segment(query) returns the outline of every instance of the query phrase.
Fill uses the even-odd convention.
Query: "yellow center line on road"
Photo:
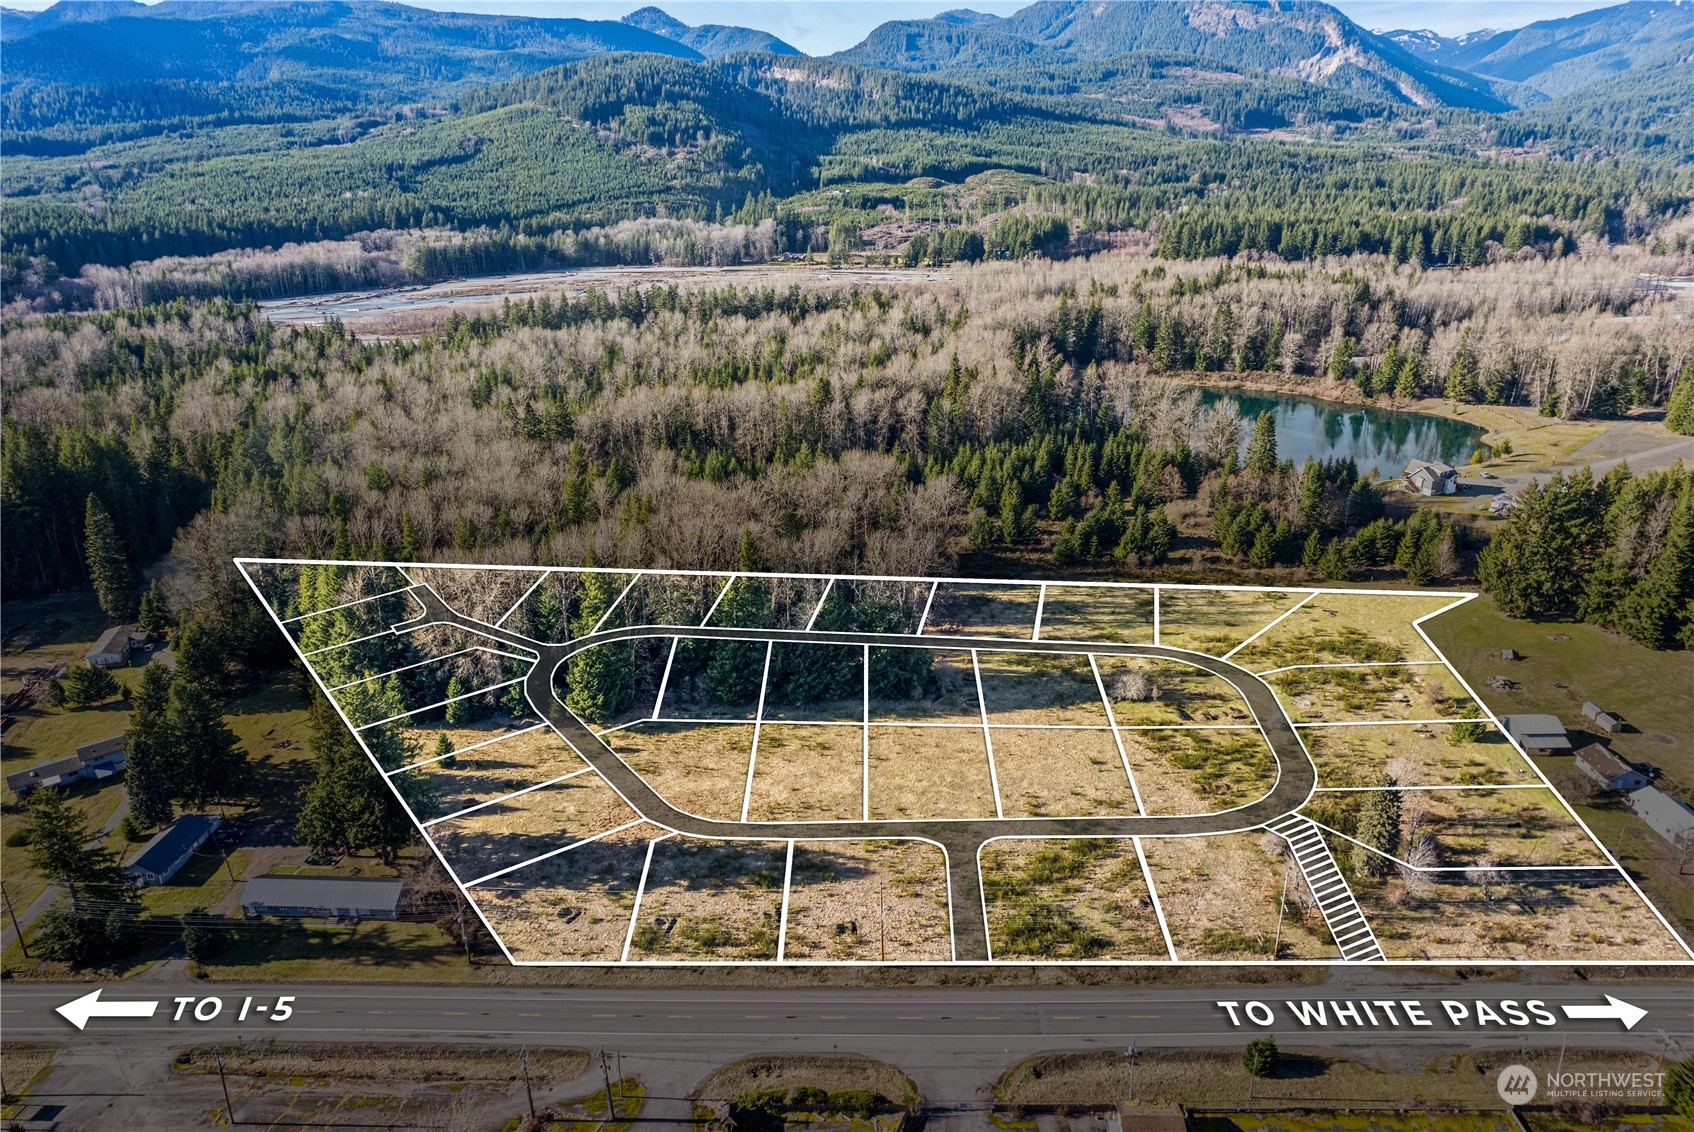
[[[444,1016],[465,1016],[466,1012],[452,1011],[443,1011]]]
[[[1080,1020],[1082,1016],[1078,1015],[1055,1015],[1051,1017],[1055,1020]]]
[[[841,1015],[822,1015],[819,1020],[846,1020],[847,1016]]]
[[[744,1015],[744,1019],[753,1020],[768,1020],[769,1016],[765,1015],[755,1015],[750,1014]]]
[[[520,1012],[517,1017],[531,1018],[542,1017],[543,1015],[536,1013],[530,1013]]]
[[[609,1013],[594,1013],[590,1017],[597,1018],[614,1018],[618,1015]]]
[[[672,1019],[690,1019],[694,1016],[690,1014],[667,1014],[666,1017]]]
[[[927,1016],[896,1016],[896,1020],[925,1020]]]

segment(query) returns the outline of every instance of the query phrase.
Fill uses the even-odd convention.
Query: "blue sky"
[[[688,24],[725,23],[765,29],[810,54],[826,54],[852,46],[874,27],[887,20],[923,18],[951,8],[964,7],[1005,15],[1024,7],[1029,0],[944,0],[926,3],[900,0],[683,0],[667,3],[662,0],[657,5]],[[1365,28],[1428,28],[1449,35],[1486,28],[1503,29],[1610,5],[1617,0],[1369,0],[1329,0]],[[644,0],[404,0],[412,5],[446,10],[614,20],[646,4]],[[1,0],[7,7],[44,9],[53,0]]]

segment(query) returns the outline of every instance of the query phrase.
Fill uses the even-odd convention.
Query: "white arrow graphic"
[[[97,989],[88,994],[55,1009],[60,1014],[79,1030],[83,1030],[91,1017],[129,1018],[151,1018],[159,1005],[157,1001],[118,1001],[104,1002],[100,1000],[101,990]]]
[[[1594,1019],[1614,1019],[1622,1022],[1627,1030],[1631,1030],[1641,1019],[1647,1015],[1648,1011],[1606,994],[1607,1006],[1576,1006],[1564,1005],[1560,1007],[1569,1019],[1575,1020]]]

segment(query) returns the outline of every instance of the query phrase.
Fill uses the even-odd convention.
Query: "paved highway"
[[[563,643],[541,642],[453,611],[429,586],[420,585],[409,591],[425,610],[420,617],[394,627],[400,632],[428,624],[449,624],[540,655],[525,681],[526,697],[554,728],[642,817],[682,833],[703,838],[756,839],[852,839],[900,837],[922,838],[940,845],[947,856],[955,960],[980,961],[989,959],[977,854],[985,841],[1006,836],[1162,836],[1228,833],[1256,828],[1292,813],[1306,802],[1316,785],[1316,769],[1271,688],[1255,674],[1224,660],[1185,650],[1154,645],[1028,641],[962,636],[915,638],[911,635],[688,626],[686,635],[703,638],[910,647],[918,640],[952,649],[1003,650],[1151,657],[1172,660],[1203,669],[1229,682],[1245,698],[1276,758],[1279,773],[1271,790],[1254,802],[1222,812],[1177,816],[813,822],[728,822],[702,818],[673,807],[558,701],[554,688],[556,670],[581,650],[622,639],[677,635],[678,629],[642,625],[607,630]]]

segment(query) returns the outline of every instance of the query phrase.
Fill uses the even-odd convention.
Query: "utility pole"
[[[22,953],[25,958],[30,958],[22,926],[18,919],[9,896],[4,889],[3,884],[0,884],[0,899],[4,900],[5,906],[12,919]]]
[[[233,1108],[228,1090],[225,1069],[221,1054],[221,1048],[215,1048],[214,1052],[223,1094],[226,1104],[226,1112],[230,1128],[234,1128]]]
[[[1132,1043],[1125,1052],[1128,1059],[1130,1068],[1128,1100],[1133,1102],[1134,1095],[1135,1070],[1139,1052]]]
[[[599,1054],[608,1109],[607,1121],[609,1122],[615,1119],[616,1115],[606,1054],[602,1048]]]
[[[529,1068],[529,1057],[527,1046],[523,1046],[520,1052],[520,1068],[524,1081],[527,1106],[532,1124],[535,1118],[535,1113]]]

